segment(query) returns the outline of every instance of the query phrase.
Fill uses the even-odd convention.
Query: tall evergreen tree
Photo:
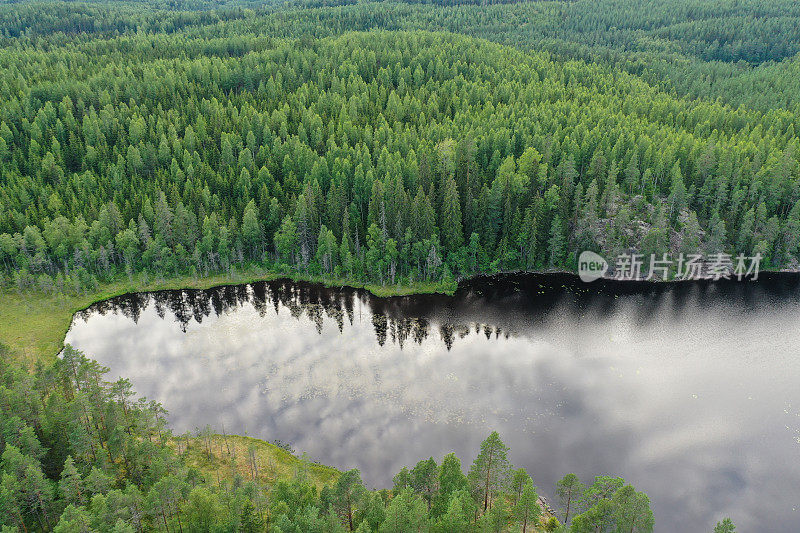
[[[510,464],[507,455],[509,449],[504,445],[497,432],[492,432],[489,436],[481,445],[480,452],[471,466],[468,477],[472,490],[481,506],[484,512],[488,510],[492,502],[504,487],[509,474]]]

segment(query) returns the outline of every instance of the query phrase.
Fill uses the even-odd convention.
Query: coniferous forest
[[[0,292],[91,295],[116,280],[159,280],[255,271],[381,286],[450,286],[463,277],[509,271],[576,270],[578,253],[589,249],[611,259],[622,252],[762,254],[761,268],[797,270],[800,260],[800,4],[792,0],[394,1],[303,0],[265,3],[247,0],[99,1],[84,2],[8,2],[0,7]],[[236,460],[225,443],[213,448],[210,435],[172,436],[161,405],[136,400],[129,382],[106,383],[103,368],[73,349],[25,370],[1,343],[0,524],[5,531],[297,531],[653,531],[648,497],[614,476],[581,481],[571,474],[546,491],[558,499],[544,504],[527,472],[512,469],[500,435],[490,434],[467,471],[456,456],[424,460],[398,473],[392,489],[367,491],[357,470],[317,479],[307,461],[293,462],[294,476],[266,478],[258,473],[254,452]],[[230,476],[212,479],[202,465],[228,460]],[[734,531],[728,520],[717,531]]]
[[[795,268],[800,250],[800,197],[796,103],[782,107],[797,79],[789,55],[796,53],[797,5],[780,2],[748,5],[749,26],[736,23],[744,7],[734,2],[715,16],[711,5],[696,7],[709,18],[664,26],[680,14],[667,3],[637,20],[630,9],[579,12],[587,3],[539,2],[475,7],[394,3],[327,6],[186,6],[184,11],[153,4],[4,5],[0,118],[1,203],[0,248],[5,284],[48,291],[86,291],[111,278],[143,272],[156,276],[203,275],[251,265],[382,284],[446,281],[476,274],[513,270],[575,269],[577,252],[589,249],[611,257],[633,248],[643,254],[690,251],[762,254],[764,269]],[[772,85],[778,95],[747,107],[734,89],[723,99],[719,87],[740,85],[775,68],[780,60],[787,72]],[[670,40],[669,50],[683,58],[681,70],[668,68],[664,50],[642,51],[646,39]],[[679,79],[715,78],[702,88],[680,86]],[[652,56],[654,68],[635,76],[635,62]],[[573,22],[547,29],[557,14]],[[738,73],[713,74],[735,63]],[[513,48],[477,38],[488,36]],[[574,59],[564,40],[574,44]]]

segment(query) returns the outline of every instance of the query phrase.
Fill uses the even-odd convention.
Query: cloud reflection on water
[[[769,523],[769,531],[795,531],[800,520],[793,509],[800,484],[797,434],[800,418],[787,413],[787,406],[800,404],[796,380],[800,373],[797,282],[677,286],[628,291],[581,285],[562,279],[531,276],[475,284],[461,289],[455,298],[428,296],[382,300],[357,292],[278,282],[245,287],[131,296],[100,304],[76,318],[66,340],[112,369],[112,375],[128,376],[139,393],[162,402],[170,413],[170,425],[179,433],[209,423],[219,429],[287,442],[321,462],[343,468],[358,467],[371,485],[387,486],[395,472],[421,458],[455,451],[468,466],[483,437],[496,428],[510,447],[512,462],[529,470],[542,491],[551,494],[556,479],[573,470],[586,481],[599,474],[619,474],[651,497],[659,531],[710,530],[717,519],[730,514],[743,532]]]

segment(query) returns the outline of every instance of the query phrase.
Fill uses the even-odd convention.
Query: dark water
[[[378,299],[359,291],[280,281],[202,291],[173,291],[125,296],[101,303],[76,316],[66,340],[111,368],[111,375],[129,377],[139,393],[164,404],[177,433],[208,424],[220,430],[286,442],[320,462],[344,469],[358,467],[369,485],[387,487],[394,473],[420,459],[456,451],[467,468],[488,432],[497,429],[511,450],[511,462],[528,469],[542,494],[553,495],[555,480],[572,471],[586,481],[599,474],[618,474],[651,497],[658,532],[710,531],[717,520],[731,515],[741,531],[799,531],[800,523],[800,276],[764,274],[758,282],[700,283],[668,285],[597,283],[586,285],[569,276],[528,275],[478,279],[461,286],[455,297],[423,296]]]

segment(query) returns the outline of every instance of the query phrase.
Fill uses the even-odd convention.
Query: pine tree
[[[59,486],[59,491],[63,499],[69,504],[82,505],[85,501],[83,482],[71,456],[67,456],[61,475]]]
[[[411,487],[416,493],[421,495],[426,502],[429,511],[430,511],[434,495],[437,491],[438,475],[438,468],[435,461],[432,457],[427,460],[420,461],[410,472],[411,480]]]
[[[724,518],[723,520],[717,523],[714,529],[714,533],[735,533],[736,529],[735,526],[730,518]]]
[[[584,486],[579,479],[574,473],[566,474],[557,484],[556,493],[564,513],[563,524],[568,524],[571,511],[577,501],[581,499],[584,488]]]
[[[564,265],[564,260],[566,252],[566,244],[562,223],[560,218],[557,214],[553,220],[550,231],[550,238],[548,242],[549,250],[549,266],[552,268],[560,267]]]
[[[457,187],[454,179],[450,178],[445,181],[445,187],[443,193],[443,201],[440,228],[442,232],[442,240],[447,250],[453,252],[462,246],[463,240],[463,236],[460,201]]]
[[[288,215],[283,219],[280,227],[274,237],[276,250],[280,259],[287,261],[294,262],[298,244],[298,237],[297,228],[292,217]]]
[[[611,499],[612,503],[616,506],[615,515],[617,526],[620,530],[637,533],[652,533],[654,525],[653,513],[650,508],[650,502],[648,497],[644,493],[636,492],[632,486],[628,485],[618,490]]]
[[[468,478],[473,491],[481,505],[484,512],[489,508],[494,498],[504,486],[509,474],[510,464],[507,457],[508,449],[501,440],[497,432],[492,432],[489,436],[481,445],[479,454],[471,466]]]
[[[254,200],[250,200],[245,208],[241,228],[242,236],[244,243],[248,250],[249,254],[252,258],[258,258],[262,243],[262,228],[258,218],[258,212]]]
[[[386,517],[380,528],[380,533],[392,533],[402,531],[424,531],[427,527],[428,521],[425,502],[418,496],[409,490],[405,490],[392,499],[386,509]]]
[[[438,490],[434,496],[430,514],[433,517],[439,516],[447,510],[452,494],[459,491],[464,491],[468,490],[469,486],[467,479],[462,470],[460,459],[451,453],[444,457],[438,471]]]
[[[670,208],[670,217],[674,218],[678,216],[682,210],[686,208],[687,204],[687,192],[680,166],[677,161],[673,166],[671,173],[671,181],[670,192],[668,201]]]
[[[341,518],[345,521],[349,531],[354,531],[354,513],[357,504],[363,496],[365,491],[359,471],[354,469],[345,472],[340,475],[334,487],[334,507]]]
[[[532,482],[529,480],[524,484],[517,502],[513,509],[513,513],[517,521],[521,523],[522,533],[526,533],[529,528],[538,523],[539,518],[541,515],[541,509],[538,503],[538,496]]]
[[[453,493],[447,501],[447,506],[445,511],[436,523],[436,531],[443,533],[461,533],[469,530],[470,523],[474,504],[466,491],[462,490]]]

